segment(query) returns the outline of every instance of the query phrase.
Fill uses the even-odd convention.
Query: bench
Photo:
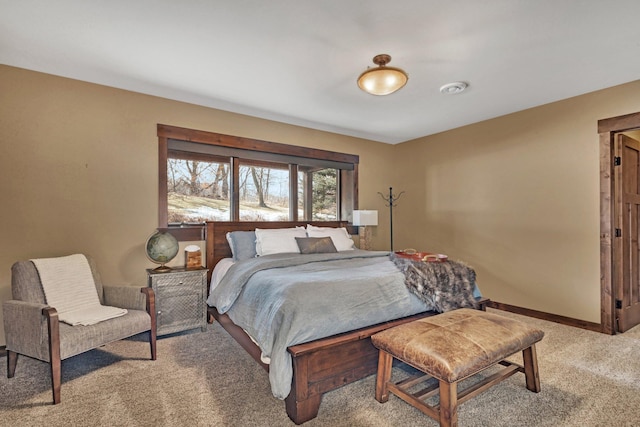
[[[540,391],[540,385],[535,344],[544,337],[543,331],[530,327],[522,322],[498,315],[478,310],[463,308],[408,323],[385,330],[372,336],[372,343],[380,350],[376,384],[376,400],[382,403],[388,401],[389,391],[439,422],[441,426],[457,426],[457,405],[464,402],[518,372],[525,373],[527,389],[536,393]],[[425,374],[412,377],[396,383],[390,382],[393,359],[398,359]],[[497,364],[503,366],[500,370],[464,390],[458,391],[459,382]],[[523,355],[524,367],[504,359],[521,351]],[[409,391],[432,377],[439,381],[417,392]],[[439,405],[429,405],[425,401],[439,393]]]

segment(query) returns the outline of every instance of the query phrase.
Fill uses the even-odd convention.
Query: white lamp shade
[[[378,211],[374,210],[353,210],[353,220],[352,222],[354,226],[378,226]]]

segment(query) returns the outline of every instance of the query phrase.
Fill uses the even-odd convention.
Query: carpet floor
[[[158,343],[158,361],[149,361],[148,343],[135,337],[62,361],[62,404],[52,406],[48,364],[20,356],[14,378],[6,379],[6,357],[0,360],[0,425],[12,426],[294,426],[285,413],[284,402],[272,397],[267,375],[218,324],[207,325],[207,332],[198,331],[159,338]],[[537,346],[542,391],[538,394],[527,391],[523,374],[517,374],[459,406],[459,426],[570,426],[640,426],[640,327],[623,334],[610,336],[499,311],[489,311],[524,321],[545,331],[545,337]],[[374,399],[375,375],[324,395],[318,418],[303,424],[308,427],[323,426],[438,426],[437,422],[392,395],[387,403],[381,404]],[[410,368],[398,364],[393,371],[394,380],[408,375]],[[521,363],[521,355],[512,358]]]

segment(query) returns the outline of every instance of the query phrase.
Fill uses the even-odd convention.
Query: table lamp
[[[359,236],[359,249],[370,250],[371,232],[369,226],[378,226],[378,212],[375,210],[353,210],[353,218],[352,222],[354,226],[358,226],[359,228],[358,232]]]

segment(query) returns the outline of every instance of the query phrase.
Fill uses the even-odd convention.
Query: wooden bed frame
[[[370,336],[380,331],[421,318],[437,314],[436,312],[429,311],[413,316],[399,319],[289,347],[288,350],[292,357],[293,365],[293,375],[291,392],[285,400],[287,414],[295,424],[301,424],[317,416],[323,394],[327,392],[356,381],[375,373],[377,369],[378,359],[378,350],[371,344]],[[209,280],[214,266],[223,258],[231,257],[231,251],[226,238],[226,232],[254,230],[256,228],[284,228],[298,226],[304,226],[308,223],[318,226],[333,227],[348,227],[347,222],[207,222],[206,257]],[[215,307],[208,307],[209,318],[213,317],[267,372],[270,367],[260,360],[261,351],[242,328],[234,324],[226,314],[220,314]]]

